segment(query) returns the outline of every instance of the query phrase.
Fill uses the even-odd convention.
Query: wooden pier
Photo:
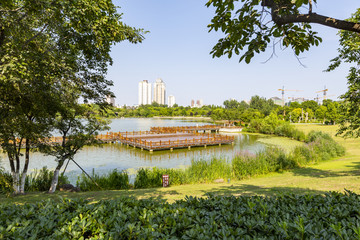
[[[199,133],[199,131],[207,131],[211,130],[218,131],[221,126],[211,125],[207,125],[203,126],[177,127],[154,127],[149,131],[116,132],[108,132],[105,134],[100,134],[95,137],[103,143],[113,143],[118,142],[137,148],[148,150],[152,152],[154,150],[171,150],[179,148],[186,148],[190,149],[192,147],[203,146],[205,147],[213,145],[231,144],[235,141],[233,136],[222,135],[211,133]],[[53,137],[42,139],[47,142],[55,144],[56,143],[60,144],[63,140],[63,137]]]
[[[110,132],[106,134],[101,134],[96,137],[103,142],[115,142],[119,141],[121,143],[131,147],[143,149],[151,151],[156,150],[171,150],[179,148],[188,148],[200,146],[204,146],[204,147],[213,145],[230,144],[234,143],[234,136],[229,136],[216,134],[192,132],[160,133],[152,131],[135,131],[131,132]]]
[[[208,131],[212,132],[213,131],[218,132],[221,127],[222,129],[222,126],[216,125],[203,125],[201,126],[190,126],[172,127],[151,127],[150,130],[151,132],[162,133],[178,133],[183,132],[190,133],[202,131]]]
[[[133,136],[127,137],[121,136],[120,142],[128,145],[134,147],[151,151],[156,150],[164,150],[168,149],[172,150],[178,148],[189,148],[199,146],[204,146],[204,147],[212,145],[231,144],[235,141],[233,136],[220,135],[214,134],[203,134],[181,133],[177,133],[175,134],[162,134],[137,136]]]

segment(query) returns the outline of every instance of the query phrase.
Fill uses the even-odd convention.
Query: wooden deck
[[[177,133],[175,134],[161,134],[141,135],[143,136],[136,135],[128,137],[121,136],[120,141],[122,143],[134,147],[151,151],[156,150],[165,150],[169,149],[172,150],[178,148],[189,148],[199,146],[204,146],[204,147],[212,145],[231,144],[235,141],[233,136],[220,135],[214,134],[203,134],[181,133]]]
[[[185,132],[189,133],[203,131],[213,131],[217,132],[223,126],[217,125],[203,125],[201,126],[190,126],[172,127],[151,127],[150,130],[151,132],[162,133],[174,133]]]
[[[197,146],[205,146],[227,144],[231,144],[235,141],[233,136],[222,135],[211,133],[200,133],[197,131],[219,130],[221,126],[211,125],[207,125],[203,126],[179,127],[154,127],[149,131],[116,132],[108,132],[105,134],[100,134],[95,137],[103,143],[113,143],[118,142],[137,148],[148,150],[152,152],[154,150],[164,150],[168,149],[172,150],[178,148],[189,148]],[[61,143],[64,139],[61,137],[52,137],[44,139],[46,142],[53,143]]]

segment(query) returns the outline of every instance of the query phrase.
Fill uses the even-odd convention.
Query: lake
[[[264,144],[257,141],[259,136],[235,133],[225,135],[235,136],[235,145],[209,146],[207,148],[201,147],[194,147],[190,149],[174,149],[173,153],[170,150],[149,152],[118,144],[105,144],[100,147],[84,147],[75,157],[75,161],[86,171],[90,174],[93,170],[100,174],[106,173],[113,169],[124,170],[128,170],[131,175],[140,167],[180,168],[191,164],[191,159],[210,159],[215,156],[229,159],[242,152],[247,152],[254,153],[265,148]],[[113,119],[110,125],[111,131],[115,132],[122,131],[143,131],[150,130],[150,127],[161,126],[187,126],[204,125],[209,124],[204,122],[195,122],[190,120],[151,118],[126,118],[124,119]],[[49,156],[45,156],[41,153],[33,152],[31,154],[29,167],[30,171],[33,169],[39,169],[45,166],[51,169],[56,168],[56,163],[53,157]],[[81,170],[72,162],[70,162],[65,173],[69,178],[72,183],[75,183],[78,175],[81,174]],[[6,155],[2,154],[1,157],[0,166],[5,168],[8,172],[10,170],[8,161]]]

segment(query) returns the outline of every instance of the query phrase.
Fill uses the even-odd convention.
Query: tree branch
[[[277,4],[272,0],[262,0],[262,6],[271,8],[272,16],[272,20],[278,25],[282,25],[290,23],[316,23],[341,30],[345,30],[353,32],[360,33],[360,23],[355,23],[343,20],[333,18],[326,16],[315,14],[317,13],[312,13],[312,8],[310,8],[309,14],[299,14],[283,15],[279,15],[279,11],[284,7],[290,8],[287,6],[282,6]]]
[[[348,31],[360,33],[360,23],[355,23],[337,19],[321,15],[319,15],[315,13],[312,13],[308,14],[301,14],[295,15],[279,16],[273,17],[273,20],[276,24],[281,25],[289,23],[304,23],[302,22],[311,23],[316,23],[330,27],[342,30],[348,30]]]

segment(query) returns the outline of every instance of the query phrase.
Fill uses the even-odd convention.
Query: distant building
[[[161,78],[157,78],[154,84],[154,96],[153,101],[159,104],[164,105],[165,103],[165,84]]]
[[[140,82],[139,81],[138,98],[138,104],[141,105],[151,104],[152,103],[151,98],[151,83],[148,82],[148,80],[144,80]]]
[[[194,107],[201,108],[203,105],[203,101],[204,100],[200,99],[198,100],[194,101],[196,100],[191,100],[191,105],[189,105],[193,108]]]
[[[176,102],[175,101],[175,97],[173,95],[169,95],[168,98],[168,105],[169,107],[173,107],[173,106]]]
[[[291,103],[292,102],[296,102],[300,104],[304,102],[304,101],[308,101],[309,100],[301,97],[296,97],[298,98],[293,97],[293,99],[292,97],[288,104],[289,106]]]
[[[114,106],[115,106],[115,98],[110,96],[107,96],[106,98],[106,102],[111,105]]]
[[[277,105],[282,106],[283,104],[283,102],[281,98],[277,97],[273,97],[269,99],[273,100],[273,102]]]

